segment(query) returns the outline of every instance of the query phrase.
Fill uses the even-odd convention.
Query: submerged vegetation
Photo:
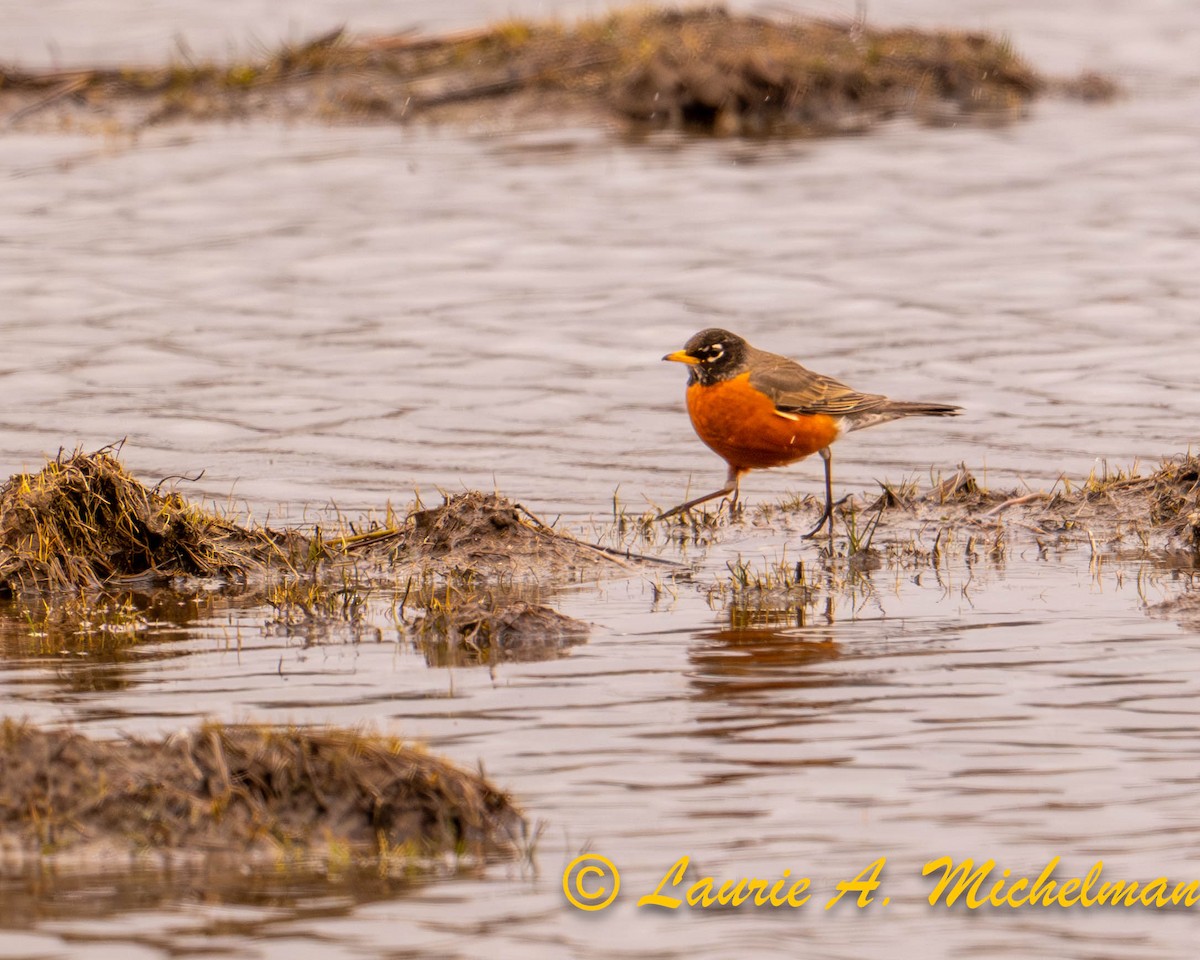
[[[212,724],[162,740],[97,741],[72,731],[41,729],[6,719],[0,723],[0,868],[48,855],[72,854],[77,860],[103,862],[125,855],[231,855],[240,863],[321,860],[326,866],[367,861],[386,871],[411,868],[447,856],[480,859],[519,852],[525,836],[524,819],[508,797],[482,777],[393,738],[341,730],[312,730]]]
[[[618,116],[635,125],[683,128],[726,134],[821,134],[860,129],[895,114],[946,123],[973,116],[1012,118],[1050,84],[1015,54],[1006,40],[975,32],[880,28],[856,21],[775,18],[729,13],[719,6],[682,9],[633,8],[572,23],[516,20],[438,38],[407,34],[353,39],[340,31],[257,58],[229,64],[200,63],[184,58],[168,66],[39,72],[0,67],[0,108],[10,126],[33,122],[135,128],[175,119],[303,118],[339,122],[397,122],[417,117],[482,119],[575,113]],[[1112,85],[1089,75],[1060,85],[1063,91],[1094,99],[1112,95]]]

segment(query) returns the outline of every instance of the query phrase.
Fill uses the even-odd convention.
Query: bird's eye
[[[721,358],[724,352],[723,344],[714,344],[705,348],[705,352],[707,355],[706,362],[713,362]]]

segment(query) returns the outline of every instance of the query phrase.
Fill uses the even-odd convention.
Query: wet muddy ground
[[[128,436],[122,459],[143,480],[206,471],[182,489],[275,525],[407,505],[413,496],[495,488],[589,540],[607,535],[616,505],[636,515],[717,485],[725,469],[687,427],[681,371],[658,360],[703,326],[722,325],[864,390],[964,405],[957,421],[902,422],[847,436],[835,448],[835,483],[868,503],[884,481],[945,479],[963,462],[988,489],[1036,492],[1140,461],[1143,473],[1196,443],[1195,330],[1200,83],[1196,11],[1180,1],[1122,14],[1084,2],[1054,6],[877,8],[872,18],[1003,30],[1043,70],[1112,72],[1128,95],[1101,108],[1046,101],[1015,126],[927,130],[897,122],[865,138],[757,143],[659,137],[634,145],[595,127],[499,134],[486,123],[433,130],[252,125],[159,129],[132,139],[7,133],[3,140],[0,401],[0,477],[38,467],[61,446],[93,449]],[[135,612],[83,627],[8,606],[0,620],[0,688],[6,715],[106,736],[159,737],[204,720],[376,726],[415,739],[509,791],[542,830],[533,859],[383,884],[376,878],[121,878],[45,873],[3,879],[0,948],[6,956],[479,956],[864,956],[1178,957],[1191,948],[1190,912],[930,908],[920,867],[940,855],[975,856],[1034,876],[1056,855],[1064,877],[1082,875],[1100,858],[1113,878],[1198,877],[1195,726],[1200,641],[1188,616],[1162,616],[1195,576],[1178,555],[1076,543],[1045,549],[1015,523],[1000,551],[956,541],[937,564],[897,555],[864,570],[822,561],[819,545],[798,540],[813,512],[760,514],[755,507],[820,491],[819,462],[747,477],[747,518],[685,546],[638,544],[692,565],[688,578],[641,574],[544,587],[535,600],[590,625],[588,636],[552,660],[478,663],[427,646],[394,616],[394,594],[374,593],[353,623],[322,633],[260,601],[222,593],[126,600]],[[684,853],[702,875],[811,876],[817,896],[804,910],[658,914],[633,906]],[[609,856],[623,871],[622,897],[608,912],[583,916],[564,902],[560,871],[584,849]],[[888,906],[822,911],[827,891],[883,855]],[[732,590],[739,568],[761,577],[799,562],[818,591],[762,601]],[[33,21],[22,28],[89,51],[86,17]],[[113,48],[121,57],[158,44],[131,30]],[[209,13],[196,12],[198,45],[215,42]],[[155,23],[116,8],[114,23]]]

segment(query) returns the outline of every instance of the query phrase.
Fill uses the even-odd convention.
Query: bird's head
[[[709,384],[728,379],[743,372],[748,349],[748,343],[740,337],[721,328],[708,328],[692,336],[682,349],[664,356],[662,360],[689,364],[689,383]]]

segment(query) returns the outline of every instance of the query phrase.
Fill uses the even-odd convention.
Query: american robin
[[[725,487],[660,514],[656,519],[664,519],[715,498],[732,494],[731,512],[738,499],[740,477],[751,469],[783,466],[819,452],[824,462],[826,502],[822,517],[806,538],[815,536],[828,519],[830,539],[833,535],[831,461],[830,445],[843,433],[910,416],[947,416],[959,414],[961,407],[936,403],[893,401],[882,395],[860,393],[835,380],[813,372],[786,357],[757,349],[738,336],[718,327],[697,332],[681,350],[666,355],[663,359],[690,365],[686,401],[693,427],[702,441],[726,460],[729,468]]]

